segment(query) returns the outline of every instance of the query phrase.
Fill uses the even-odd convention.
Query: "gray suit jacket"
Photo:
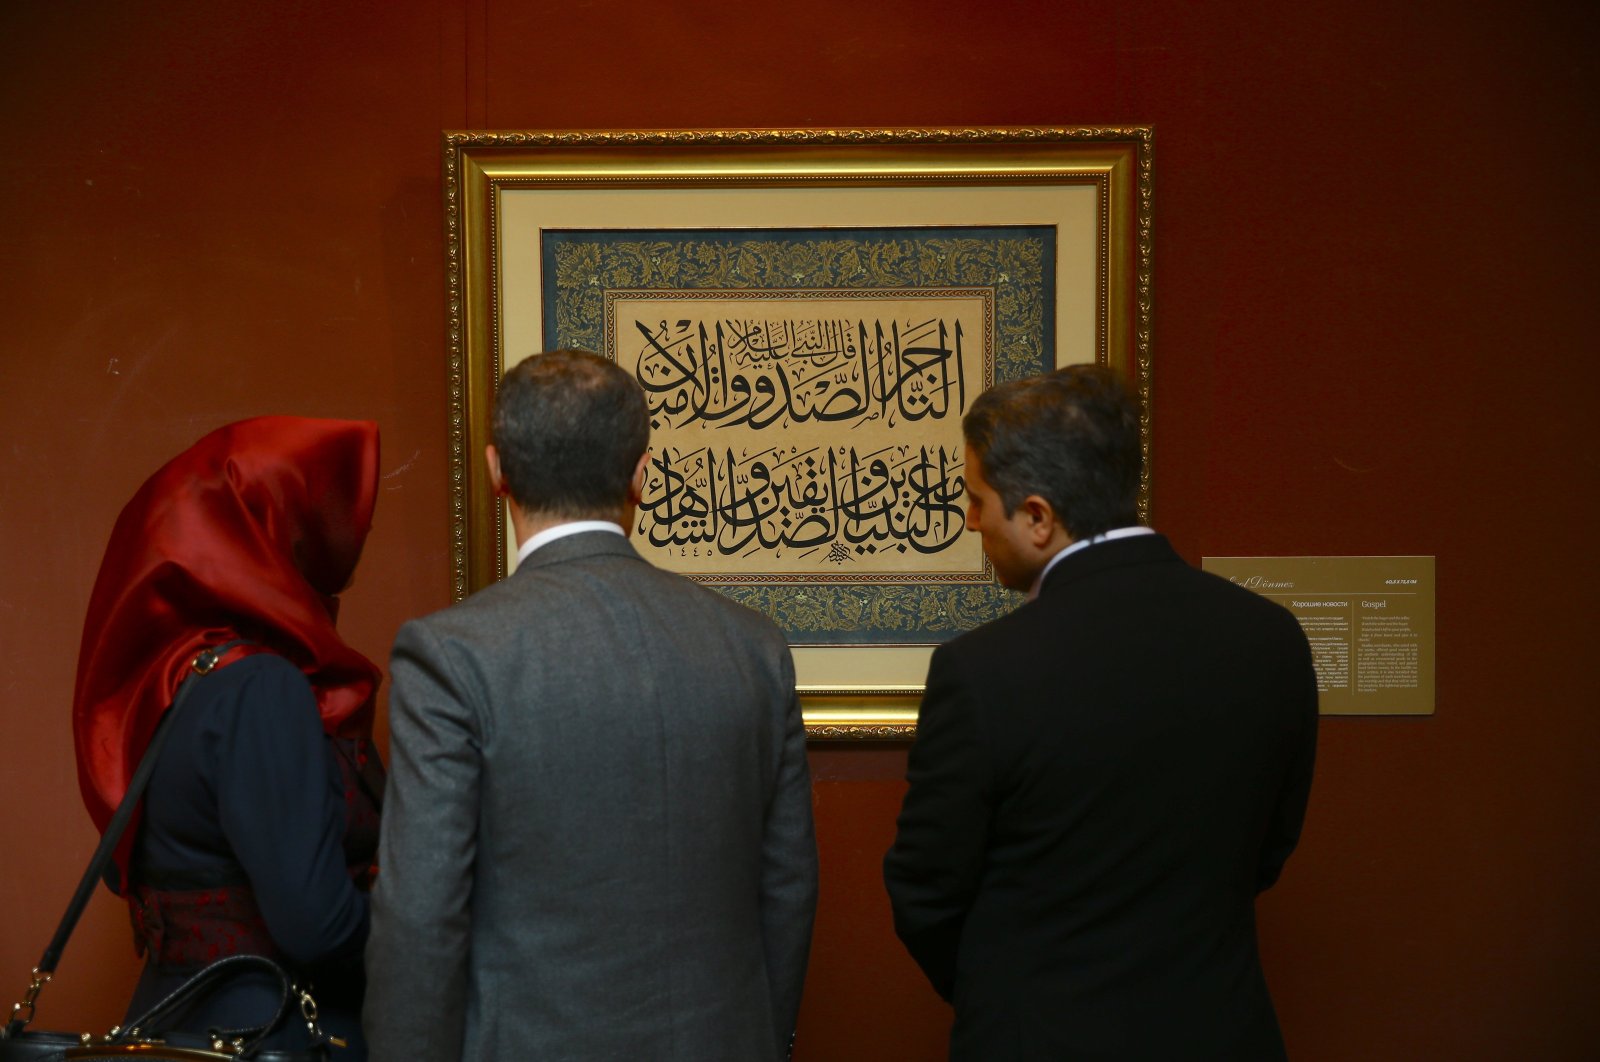
[[[621,536],[601,531],[571,535],[536,550],[509,579],[400,630],[392,655],[391,760],[369,946],[365,1021],[374,1060],[759,1060],[785,1057],[798,1012],[816,901],[817,871],[808,765],[790,653],[780,632],[765,617],[644,561]]]

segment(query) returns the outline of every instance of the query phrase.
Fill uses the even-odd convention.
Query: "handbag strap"
[[[186,701],[198,678],[210,673],[225,654],[237,646],[250,643],[242,638],[200,652],[191,663],[189,672],[180,684],[170,708],[160,719],[124,796],[108,824],[81,880],[54,934],[32,974],[30,984],[21,1002],[13,1006],[10,1019],[0,1039],[15,1037],[32,1019],[39,990],[50,980],[68,940],[103,874],[110,863],[114,850],[132,818],[153,773],[172,720]]]
[[[296,989],[288,973],[279,965],[265,956],[243,953],[217,959],[135,1019],[126,1024],[125,1029],[108,1038],[109,1042],[137,1042],[143,1035],[156,1033],[198,999],[206,996],[227,980],[239,974],[252,971],[269,975],[276,983],[277,1001],[270,1020],[260,1025],[224,1030],[212,1030],[215,1038],[234,1045],[235,1053],[248,1057],[263,1039],[285,1021],[296,994]]]

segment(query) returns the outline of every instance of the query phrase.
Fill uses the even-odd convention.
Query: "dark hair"
[[[505,485],[514,501],[525,511],[572,517],[601,516],[623,508],[637,461],[648,445],[649,425],[643,391],[627,372],[601,356],[581,350],[559,350],[529,357],[504,373],[497,393],[492,424],[492,441],[498,452]]]
[[[1028,495],[1036,494],[1048,501],[1075,541],[1137,522],[1137,499],[1141,479],[1140,412],[1137,401],[1117,372],[1098,365],[1073,365],[1039,376],[999,384],[980,395],[962,420],[964,440],[976,455],[985,481],[997,491],[1009,516]]]

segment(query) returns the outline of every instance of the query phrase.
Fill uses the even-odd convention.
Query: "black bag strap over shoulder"
[[[198,679],[210,673],[227,653],[238,646],[251,643],[243,639],[237,639],[203,651],[196,655],[169,708],[160,719],[124,797],[110,820],[56,931],[35,968],[21,1002],[13,1006],[9,1020],[0,1034],[0,1040],[15,1037],[32,1020],[39,991],[52,977],[67,942],[89,900],[111,861],[114,850],[133,816],[153,773],[172,720],[183,706]]]

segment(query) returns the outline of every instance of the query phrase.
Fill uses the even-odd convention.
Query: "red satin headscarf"
[[[348,584],[370,526],[378,479],[378,429],[372,423],[275,416],[245,420],[213,431],[150,477],[122,511],[111,535],[88,608],[80,651],[73,714],[79,783],[87,809],[102,831],[120,801],[156,725],[199,650],[238,638],[248,639],[300,666],[314,689],[325,731],[351,737],[369,735],[379,670],[335,632],[336,595]],[[125,872],[135,828],[130,827],[118,846],[117,865]]]

